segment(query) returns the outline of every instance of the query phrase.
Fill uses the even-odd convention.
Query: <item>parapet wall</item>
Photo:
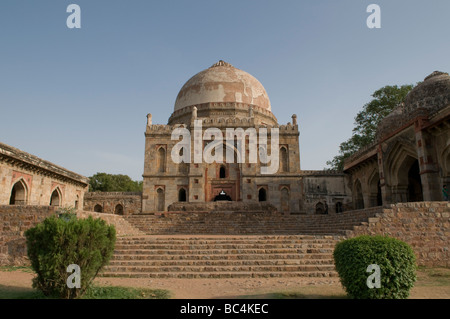
[[[375,217],[369,218],[367,223],[363,223],[359,226],[355,226],[354,230],[346,231],[346,237],[353,237],[366,234],[369,235],[385,235],[399,239],[409,244],[413,249],[416,255],[418,265],[425,266],[431,266],[450,267],[450,203],[444,202],[416,202],[414,203],[403,203],[393,204],[386,208],[382,212],[375,214]]]

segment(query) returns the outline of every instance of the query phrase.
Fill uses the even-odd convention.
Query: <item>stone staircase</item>
[[[197,234],[226,235],[272,235],[276,234],[291,235],[303,234],[320,235],[329,235],[344,234],[349,230],[353,230],[354,226],[366,223],[383,209],[376,208],[330,215],[294,215],[275,212],[260,212],[256,211],[244,212],[171,212],[133,215],[125,216],[126,220],[135,228],[149,235]]]
[[[101,276],[106,277],[161,278],[256,278],[279,277],[336,277],[332,255],[335,244],[343,238],[339,236],[284,235],[278,236],[259,235],[255,236],[225,236],[221,235],[211,236],[181,235],[183,236],[156,236],[120,237],[117,241],[114,255],[108,266],[102,271]]]
[[[332,254],[336,243],[344,238],[345,233],[353,230],[355,226],[367,224],[383,208],[377,208],[332,215],[295,215],[264,211],[213,211],[209,212],[191,211],[157,213],[123,216],[129,225],[144,235],[131,234],[127,237],[118,237],[113,258],[101,275],[105,277],[170,278],[253,278],[276,277],[327,277],[336,276]]]

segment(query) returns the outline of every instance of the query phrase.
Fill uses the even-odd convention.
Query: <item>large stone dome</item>
[[[381,121],[377,128],[376,138],[378,139],[387,134],[394,131],[413,118],[419,114],[416,112],[424,111],[430,116],[450,104],[450,77],[448,73],[437,71],[435,71],[425,78],[424,81],[419,84],[410,91],[405,98],[405,101],[399,105]]]
[[[254,105],[266,110],[271,111],[270,101],[265,89],[257,79],[248,73],[234,67],[230,64],[221,60],[209,68],[200,72],[187,81],[181,89],[175,103],[174,112],[190,106],[206,103],[240,103]]]
[[[450,103],[450,77],[448,73],[437,71],[435,71],[424,79],[425,80],[409,92],[405,99],[405,113],[410,113],[419,108],[423,108],[432,112],[440,109]]]

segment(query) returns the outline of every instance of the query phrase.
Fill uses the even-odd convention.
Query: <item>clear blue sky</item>
[[[281,125],[291,121],[291,114],[299,115],[301,169],[324,169],[327,161],[337,154],[339,144],[351,136],[355,114],[370,100],[372,92],[386,85],[416,83],[435,70],[450,72],[450,0],[416,1],[412,0],[366,1],[360,0],[274,1],[250,0],[228,1],[186,1],[64,0],[43,1],[1,0],[0,8],[0,141],[86,176],[101,172],[126,174],[135,179],[142,179],[144,152],[144,133],[147,113],[153,113],[153,123],[167,124],[179,89],[193,75],[222,59],[255,76],[265,87],[269,95],[273,112]],[[368,29],[366,8],[371,2],[381,6],[381,29]],[[81,7],[81,29],[68,29],[66,8],[73,2]]]

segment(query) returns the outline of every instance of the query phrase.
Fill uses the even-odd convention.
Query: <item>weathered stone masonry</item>
[[[84,200],[84,210],[86,211],[101,212],[111,214],[124,215],[137,214],[141,212],[142,202],[142,193],[136,192],[89,192],[85,193]]]
[[[37,205],[70,206],[79,209],[83,209],[83,200],[84,194],[88,189],[88,178],[80,175],[30,154],[0,142],[0,205]]]

